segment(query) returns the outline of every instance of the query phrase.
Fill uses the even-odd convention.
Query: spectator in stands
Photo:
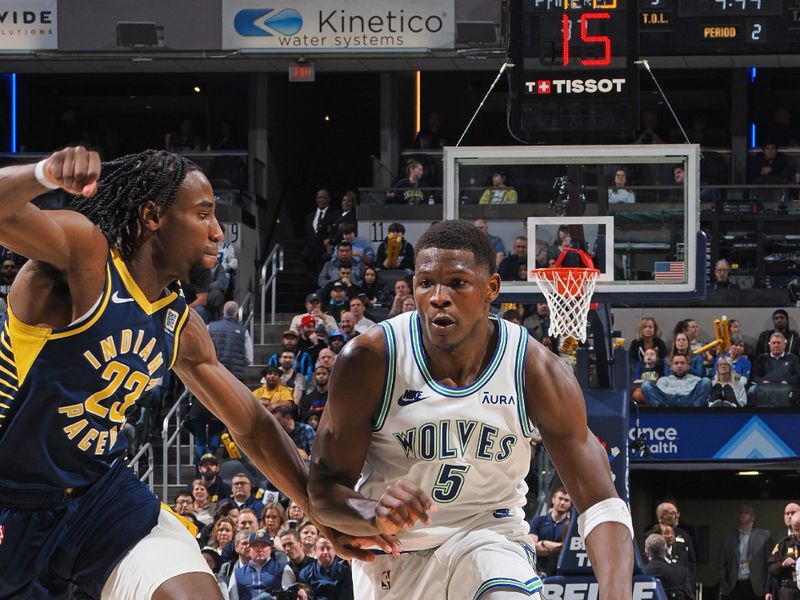
[[[293,316],[290,326],[290,329],[294,331],[299,335],[303,317],[308,316],[313,317],[316,331],[320,334],[325,336],[338,327],[336,320],[326,313],[322,311],[321,304],[321,297],[316,293],[312,293],[307,295],[305,302],[306,312]]]
[[[299,580],[312,588],[316,600],[353,600],[353,584],[350,566],[348,562],[338,557],[330,541],[323,537],[317,539],[315,550],[316,562],[300,570]]]
[[[236,521],[237,532],[244,531],[250,533],[258,529],[258,518],[259,516],[254,509],[245,507],[240,509]]]
[[[263,530],[258,530],[250,534],[249,547],[250,561],[245,565],[235,570],[230,578],[228,590],[230,600],[255,600],[259,598],[267,598],[266,594],[290,586],[295,583],[295,575],[287,563],[279,561],[273,555],[273,543],[268,533]]]
[[[695,320],[690,318],[683,321],[684,323],[684,331],[688,338],[691,350],[694,351],[705,345],[705,343],[699,340],[699,333],[700,331],[698,322]]]
[[[284,528],[286,520],[285,511],[284,507],[278,502],[271,502],[265,506],[261,522],[261,528],[267,532],[275,543],[275,547],[282,549],[279,545],[279,532]]]
[[[203,480],[208,491],[209,497],[209,501],[216,504],[219,501],[230,497],[232,493],[231,487],[223,481],[219,475],[219,462],[215,454],[207,453],[201,456],[198,469],[200,476]]]
[[[336,354],[329,347],[320,351],[318,359],[317,364],[327,367],[330,371],[332,368],[336,358]]]
[[[303,545],[300,540],[299,532],[295,529],[291,529],[283,534],[280,539],[284,551],[287,555],[289,559],[288,565],[295,574],[296,578],[299,578],[299,574],[302,569],[313,564],[317,561],[311,556],[306,555],[303,549]]]
[[[366,266],[364,272],[363,279],[361,287],[362,293],[367,299],[367,308],[371,308],[375,305],[380,303],[379,299],[382,295],[381,286],[378,280],[378,275],[376,270],[370,266]]]
[[[378,247],[375,265],[376,269],[398,269],[405,270],[409,273],[413,273],[415,256],[413,246],[404,239],[405,227],[400,223],[394,222],[389,225],[387,236]]]
[[[711,382],[707,379],[689,373],[689,365],[685,356],[681,354],[674,354],[671,359],[669,375],[659,378],[655,384],[651,382],[644,382],[641,387],[642,394],[650,406],[685,407],[697,407],[704,406],[709,396]]]
[[[722,258],[716,262],[714,272],[714,278],[711,286],[713,290],[728,289],[739,289],[739,285],[729,280],[729,276],[731,268],[730,264],[726,259]]]
[[[751,159],[748,171],[748,183],[763,185],[770,185],[788,183],[792,182],[794,178],[795,169],[783,153],[779,152],[778,147],[775,143],[769,141],[763,145],[763,151]]]
[[[786,341],[786,351],[797,356],[800,352],[800,335],[789,327],[789,318],[786,309],[779,308],[774,311],[772,317],[773,325],[773,329],[769,329],[762,332],[757,340],[755,350],[756,358],[761,355],[770,351],[769,345],[773,332],[781,333]]]
[[[341,213],[332,226],[332,236],[336,244],[344,238],[344,227],[352,227],[352,237],[355,238],[355,231],[357,231],[357,224],[356,207],[358,203],[358,198],[355,192],[351,190],[347,190],[343,195],[341,201]]]
[[[655,366],[659,374],[663,374],[663,362],[667,355],[667,350],[666,345],[662,339],[662,333],[658,324],[654,318],[650,317],[641,317],[637,325],[636,332],[636,336],[629,346],[629,360],[635,364],[638,360],[639,364],[644,362],[644,352],[648,349],[653,349],[657,352],[658,361]]]
[[[252,484],[250,478],[244,473],[236,473],[232,478],[232,488],[233,492],[231,498],[236,506],[240,509],[240,513],[243,508],[250,508],[257,516],[263,513],[263,503],[254,496],[252,492]]]
[[[294,368],[296,361],[296,351],[291,348],[284,348],[281,353],[279,360],[279,367],[281,371],[280,384],[292,390],[293,400],[295,404],[299,404],[305,389],[305,376]]]
[[[742,380],[743,385],[751,379],[751,362],[745,353],[745,343],[743,339],[740,335],[731,335],[731,344],[728,352],[717,355],[716,359],[717,363],[721,357],[727,357],[732,364],[734,373],[738,374]],[[716,361],[713,374],[716,375]]]
[[[204,525],[208,525],[214,522],[215,505],[210,502],[208,490],[203,479],[196,479],[191,483],[193,500],[192,510],[197,520]]]
[[[548,331],[550,326],[550,312],[549,307],[546,302],[540,302],[536,304],[534,313],[527,317],[523,321],[523,325],[534,339],[541,341],[544,337],[548,335]]]
[[[279,367],[273,365],[269,365],[262,370],[262,386],[253,391],[254,396],[269,410],[274,406],[284,404],[292,404],[294,400],[293,390],[281,384],[280,380],[282,373]]]
[[[272,354],[267,361],[267,365],[274,366],[279,366],[279,359],[283,349],[290,348],[294,350],[296,358],[294,368],[307,377],[312,372],[314,363],[311,357],[308,353],[299,350],[299,336],[294,330],[290,329],[283,332],[281,339],[281,343],[282,347],[281,351]]]
[[[557,563],[569,525],[572,503],[568,492],[565,487],[559,485],[552,490],[551,497],[551,509],[543,515],[539,515],[530,521],[530,536],[534,543],[537,557],[544,559],[537,562],[540,573],[544,575],[555,575]]]
[[[194,499],[191,492],[187,490],[182,490],[176,494],[172,508],[175,513],[193,523],[196,522],[195,516],[192,509],[194,503]]]
[[[724,407],[729,408],[745,407],[747,403],[747,396],[745,386],[740,375],[734,372],[731,360],[727,357],[722,356],[716,363],[716,372],[712,382],[712,386],[708,401],[710,408]]]
[[[675,538],[672,544],[672,548],[678,548],[681,553],[685,550],[687,558],[685,564],[681,563],[688,568],[691,580],[694,580],[697,562],[693,541],[688,531],[679,526],[679,521],[680,513],[677,505],[671,501],[663,501],[656,508],[656,513],[657,523],[646,531],[644,535],[645,539],[650,533],[658,533],[662,531],[661,527],[667,526],[671,527]]]
[[[776,331],[771,334],[769,341],[769,352],[760,355],[753,366],[752,373],[754,384],[781,384],[787,386],[795,386],[800,384],[800,363],[796,355],[786,352],[786,340],[782,333]]]
[[[774,544],[771,534],[769,530],[754,527],[756,516],[754,508],[744,503],[739,510],[737,530],[728,534],[724,537],[720,546],[719,557],[720,591],[723,600],[753,599],[758,600],[764,598],[767,588],[767,563],[769,554]]]
[[[634,192],[627,187],[627,173],[624,168],[620,168],[615,171],[612,186],[608,188],[608,204],[632,204],[636,202]]]
[[[413,296],[409,295],[404,298],[403,299],[401,307],[401,313],[410,312],[416,310],[416,304],[415,300]]]
[[[337,258],[332,258],[324,264],[317,279],[318,286],[322,288],[330,282],[335,281],[340,277],[339,269],[343,266],[347,266],[352,268],[352,277],[353,283],[357,285],[361,283],[363,276],[363,272],[364,266],[360,260],[354,256],[351,242],[343,239],[337,246]]]
[[[438,149],[443,148],[446,144],[446,139],[442,136],[440,115],[436,112],[431,112],[428,118],[426,127],[421,128],[416,137],[415,142],[415,147],[421,149]]]
[[[489,233],[487,221],[482,218],[478,218],[473,223],[477,228],[486,233],[492,243],[496,253],[496,266],[499,266],[505,255],[505,246],[503,240],[499,237]]]
[[[354,330],[359,333],[363,333],[377,324],[365,316],[365,304],[364,299],[360,296],[358,296],[350,299],[349,309],[354,321]]]
[[[315,437],[315,433],[312,427],[304,423],[298,423],[295,419],[295,410],[293,406],[285,405],[279,405],[272,410],[273,414],[299,450],[304,460],[308,460],[311,454],[311,450]]]
[[[236,556],[232,559],[222,564],[219,573],[223,578],[226,583],[229,583],[231,576],[235,570],[246,565],[250,561],[249,546],[250,530],[239,530],[234,537],[234,545]]]
[[[653,527],[652,532],[664,536],[667,545],[666,560],[672,564],[679,565],[686,568],[689,573],[690,583],[691,587],[694,588],[694,571],[689,559],[689,554],[688,547],[685,541],[677,541],[675,532],[672,526],[664,524],[657,524]]]
[[[389,317],[393,317],[402,312],[402,301],[407,297],[412,295],[408,279],[402,278],[395,281],[393,288],[393,292],[390,297],[386,299],[389,307],[390,305]]]
[[[209,324],[208,330],[214,345],[218,359],[241,382],[245,383],[245,367],[253,363],[253,342],[249,332],[240,322],[238,318],[239,305],[234,301],[229,301],[224,304],[222,318]]]
[[[330,288],[330,298],[324,308],[325,312],[330,315],[338,322],[341,320],[342,313],[347,311],[349,307],[349,301],[347,297],[347,286],[340,281],[335,281]]]
[[[543,267],[552,266],[550,262],[558,259],[562,252],[564,247],[570,247],[571,243],[570,227],[566,225],[562,225],[558,227],[553,243],[548,247],[547,260]]]
[[[352,267],[347,265],[343,265],[339,267],[339,273],[337,279],[326,284],[320,291],[320,296],[324,301],[329,302],[331,295],[331,291],[334,285],[339,284],[343,285],[345,289],[345,295],[348,300],[362,293],[360,286],[354,284],[352,277]]]
[[[687,362],[690,366],[690,372],[694,375],[701,377],[705,375],[705,369],[702,356],[693,354],[691,350],[688,336],[685,332],[680,332],[675,335],[672,348],[664,363],[664,374],[669,376],[672,359],[675,355],[682,355],[686,358]]]
[[[329,335],[328,341],[329,347],[332,352],[337,355],[341,350],[346,342],[344,334],[341,329],[337,329]]]
[[[503,281],[519,281],[519,264],[527,264],[527,237],[523,236],[518,236],[514,238],[512,246],[512,253],[502,260],[498,267],[498,271]]]
[[[633,374],[633,383],[640,386],[644,381],[656,382],[659,377],[663,376],[663,372],[659,365],[663,362],[659,360],[656,348],[649,348],[644,351],[643,359],[635,363]],[[639,388],[632,393],[633,398],[638,402],[643,403],[644,399]]]
[[[208,542],[208,546],[214,549],[217,553],[221,555],[225,546],[229,544],[234,538],[235,525],[233,521],[230,517],[221,517],[216,520],[212,529]]]
[[[518,201],[517,191],[506,183],[507,177],[506,172],[501,169],[495,169],[491,176],[491,187],[484,190],[479,200],[479,204],[516,204]]]
[[[394,189],[388,192],[386,196],[387,204],[400,204],[415,205],[424,203],[425,199],[424,192],[421,188],[423,187],[424,168],[421,162],[413,158],[406,161],[405,171],[406,176],[395,183]]]
[[[224,273],[226,278],[225,299],[228,300],[232,299],[235,288],[235,283],[236,273],[238,269],[238,251],[234,245],[229,241],[225,241],[220,245],[218,253],[218,262]],[[219,225],[224,235],[226,233],[226,228],[223,223]]]
[[[348,311],[341,314],[340,330],[344,336],[346,342],[360,334],[355,328],[355,319],[354,314]]]
[[[310,280],[316,281],[325,261],[332,252],[330,245],[332,227],[339,217],[339,211],[330,206],[330,195],[327,189],[321,189],[316,192],[315,201],[317,206],[316,210],[308,214],[305,219],[303,257]]]
[[[660,144],[664,143],[663,136],[657,132],[658,124],[658,114],[656,110],[643,110],[641,115],[642,127],[642,132],[633,143],[637,144]]]
[[[800,515],[793,515],[789,522],[790,533],[780,538],[768,557],[768,569],[774,579],[776,591],[773,597],[777,600],[798,600],[800,596],[800,591],[796,577],[798,554],[800,547]]]
[[[739,336],[744,340],[745,355],[750,359],[751,363],[755,357],[753,344],[751,339],[746,336],[741,330],[741,325],[739,321],[735,319],[731,319],[729,322],[729,331],[732,340],[735,336]]]
[[[8,293],[18,273],[19,268],[15,260],[9,256],[4,256],[0,268],[0,297],[5,303],[7,300]]]
[[[341,228],[342,241],[350,242],[352,249],[354,259],[359,261],[366,266],[375,263],[375,253],[369,241],[365,238],[357,237],[355,224],[350,223],[345,223]],[[333,259],[339,258],[335,252]]]
[[[668,597],[672,600],[688,600],[694,597],[694,593],[690,586],[688,568],[669,562],[666,557],[667,549],[666,539],[661,535],[655,533],[649,535],[645,541],[645,553],[649,561],[644,568],[645,573],[658,578],[661,582]]]
[[[202,403],[192,395],[190,397],[188,414],[189,426],[195,437],[195,453],[197,464],[200,464],[202,457],[208,454],[215,455],[219,447],[221,439],[221,435],[226,426]]]
[[[319,536],[318,528],[313,523],[309,522],[301,527],[299,532],[305,555],[316,557],[316,542]]]
[[[300,420],[306,422],[310,414],[314,413],[321,415],[327,402],[328,392],[328,385],[330,374],[330,368],[322,364],[317,364],[314,373],[314,386],[305,394],[300,403],[299,408]]]
[[[310,315],[305,315],[301,321],[301,326],[297,348],[298,351],[307,353],[311,358],[313,364],[316,364],[317,359],[321,350],[327,347],[327,343],[322,338],[315,328],[315,319]]]

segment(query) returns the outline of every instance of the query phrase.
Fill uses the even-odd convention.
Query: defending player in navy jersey
[[[347,343],[333,367],[327,406],[317,432],[309,477],[310,504],[322,523],[354,535],[382,535],[402,546],[370,563],[353,561],[354,593],[359,599],[452,598],[512,599],[537,598],[542,585],[535,573],[522,509],[526,492],[523,479],[529,467],[531,426],[536,424],[559,474],[581,515],[578,521],[604,600],[630,600],[632,592],[632,525],[627,507],[616,495],[605,452],[588,428],[581,389],[568,367],[518,326],[489,316],[489,306],[498,297],[500,280],[495,270],[495,253],[487,236],[463,220],[436,223],[418,240],[414,289],[417,310],[387,321]]]
[[[214,197],[209,182],[196,165],[179,156],[161,151],[149,151],[101,164],[98,155],[83,148],[66,148],[35,165],[10,166],[0,170],[0,244],[32,259],[20,271],[9,295],[8,314],[0,329],[0,598],[48,598],[47,580],[69,581],[90,598],[151,599],[221,599],[219,588],[192,537],[124,463],[125,437],[118,434],[126,412],[146,390],[159,386],[166,371],[172,367],[190,391],[226,424],[239,445],[273,483],[307,510],[306,469],[289,437],[240,382],[218,362],[203,320],[187,306],[178,281],[201,277],[214,267],[222,232],[216,218]],[[79,195],[73,210],[42,211],[29,202],[50,187]]]

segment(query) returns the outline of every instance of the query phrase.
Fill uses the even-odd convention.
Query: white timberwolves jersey
[[[438,505],[430,526],[419,523],[413,528],[398,533],[405,550],[421,550],[438,546],[460,531],[490,526],[513,538],[526,535],[528,530],[523,511],[527,489],[524,479],[530,467],[530,426],[525,407],[523,368],[528,336],[524,328],[502,320],[495,320],[499,331],[497,347],[485,371],[471,385],[461,388],[450,388],[433,380],[426,362],[418,313],[414,310],[381,323],[386,341],[387,357],[387,374],[382,404],[376,421],[358,490],[366,497],[378,499],[389,485],[400,479],[406,479],[420,485]]]

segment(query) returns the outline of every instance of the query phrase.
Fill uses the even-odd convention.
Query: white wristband
[[[617,522],[626,526],[630,532],[632,539],[634,536],[632,522],[629,509],[626,503],[619,498],[609,498],[593,505],[578,516],[578,531],[581,537],[585,540],[594,528],[602,523],[609,522]]]
[[[43,159],[36,164],[34,173],[37,180],[40,184],[48,189],[53,190],[58,189],[62,186],[53,183],[47,179],[44,169],[47,159]]]

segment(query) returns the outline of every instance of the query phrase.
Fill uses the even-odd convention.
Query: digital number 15
[[[602,35],[589,35],[588,30],[589,21],[598,21],[610,19],[610,14],[606,12],[591,12],[582,14],[579,21],[580,25],[580,32],[581,40],[586,43],[593,43],[602,45],[602,58],[582,58],[580,61],[583,66],[602,66],[609,65],[611,61],[611,40],[608,36]],[[562,65],[567,66],[570,62],[570,54],[571,21],[567,13],[562,14]]]

